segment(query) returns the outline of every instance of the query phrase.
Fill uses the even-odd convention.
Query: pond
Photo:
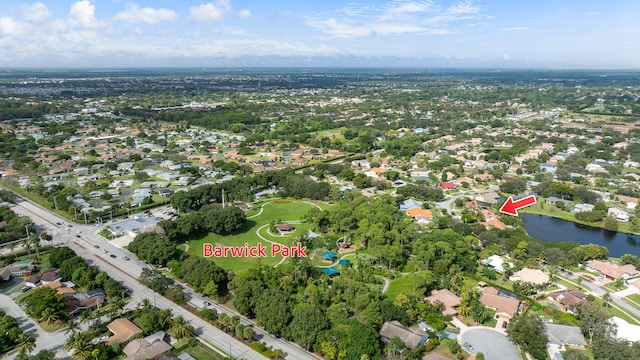
[[[640,257],[640,236],[623,233],[609,231],[604,229],[591,227],[571,222],[566,220],[549,217],[549,216],[526,213],[522,215],[525,229],[530,236],[543,241],[552,242],[562,242],[571,241],[583,244],[593,243],[607,247],[611,257],[619,257],[625,254],[632,254]]]

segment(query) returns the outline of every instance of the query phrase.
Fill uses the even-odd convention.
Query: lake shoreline
[[[640,235],[621,232],[612,232],[600,227],[596,227],[542,214],[530,213],[521,214],[524,224],[524,228],[528,235],[541,241],[558,243],[567,242],[573,242],[581,244],[587,244],[591,243],[603,246],[609,249],[610,256],[619,257],[625,254],[629,254],[640,255]]]

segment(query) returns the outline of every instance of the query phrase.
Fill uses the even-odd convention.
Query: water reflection
[[[615,257],[619,257],[625,254],[629,254],[640,255],[638,247],[638,236],[624,233],[613,232],[606,230],[587,226],[560,219],[550,217],[542,215],[530,214],[522,214],[525,229],[529,235],[542,241],[559,242],[573,241],[582,244],[593,243],[607,247],[611,256]]]

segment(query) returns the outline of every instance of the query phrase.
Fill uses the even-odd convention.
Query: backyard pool
[[[29,261],[25,261],[21,262],[12,264],[12,266],[17,267],[25,267],[31,265],[31,262]]]

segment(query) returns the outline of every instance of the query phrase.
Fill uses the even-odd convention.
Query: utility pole
[[[224,189],[222,189],[222,206],[224,210],[225,207],[225,200]]]
[[[87,224],[87,212],[85,211],[83,211],[84,215],[84,222],[86,226]]]
[[[58,208],[56,196],[53,197],[54,203],[54,207],[55,205],[56,210],[60,210]]]

